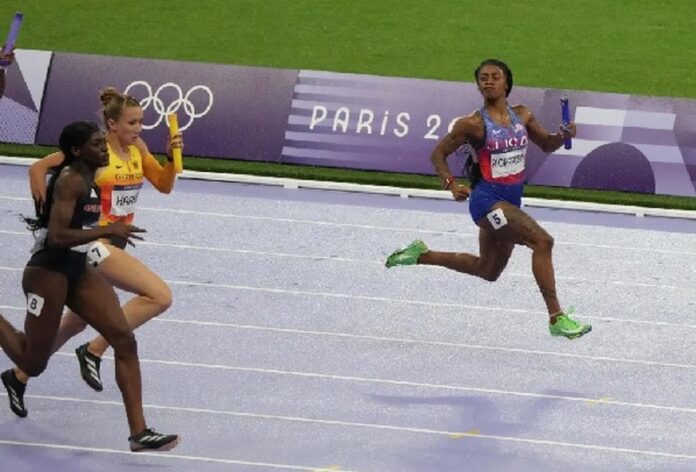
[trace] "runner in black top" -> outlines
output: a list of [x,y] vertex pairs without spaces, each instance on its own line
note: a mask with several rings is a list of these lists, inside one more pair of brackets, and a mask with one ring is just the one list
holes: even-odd
[[[22,283],[27,302],[24,333],[17,331],[4,317],[0,316],[0,345],[11,360],[30,376],[38,376],[45,368],[52,352],[60,319],[65,305],[84,316],[86,321],[105,337],[113,347],[116,361],[116,378],[123,397],[130,429],[130,447],[132,451],[149,450],[169,450],[178,444],[179,436],[158,434],[146,427],[142,404],[140,369],[135,338],[125,319],[113,288],[94,268],[86,264],[86,252],[100,249],[98,239],[116,236],[126,240],[141,239],[136,233],[145,231],[119,221],[109,225],[92,227],[98,220],[100,210],[98,193],[93,189],[95,170],[109,163],[105,135],[96,125],[77,121],[67,126],[60,135],[60,148],[66,156],[62,167],[49,182],[46,201],[37,207],[37,218],[26,220],[38,239],[33,254],[24,271]],[[8,392],[11,407],[15,408],[23,388],[11,369],[2,374],[1,379]]]

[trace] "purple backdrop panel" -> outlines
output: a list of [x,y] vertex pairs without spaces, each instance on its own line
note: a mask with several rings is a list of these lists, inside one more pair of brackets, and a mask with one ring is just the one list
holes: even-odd
[[62,127],[73,120],[90,120],[100,122],[99,91],[107,86],[113,86],[140,100],[145,112],[143,137],[154,152],[163,152],[168,131],[165,115],[170,112],[178,113],[180,128],[185,134],[186,154],[215,157],[231,157],[250,160],[278,161],[284,141],[284,133],[298,71],[198,63],[187,63],[171,61],[56,53],[54,57],[49,77],[37,135],[37,144],[55,144]]
[[4,94],[0,99],[0,141],[23,144],[34,144],[35,140],[46,79],[51,61],[52,52],[47,51],[25,50],[17,49],[15,53],[15,61],[6,72],[6,83]]
[[[458,117],[471,113],[483,104],[475,84],[310,71],[302,70],[298,75],[282,155],[282,162],[426,174],[435,174],[429,159],[432,149]],[[536,146],[529,146],[527,158],[527,177],[530,184],[670,194],[688,196],[696,195],[696,163],[693,152],[696,141],[696,101],[588,92],[571,92],[515,86],[509,99],[511,104],[525,104],[533,111],[539,122],[551,132],[556,132],[561,121],[560,97],[566,95],[570,96],[571,116],[578,126],[578,134],[570,150],[562,149],[548,156]],[[461,170],[462,152],[454,161],[454,170]]]
[[[456,119],[481,107],[480,95],[475,84],[452,82],[359,75],[302,70],[299,74],[290,112],[282,162],[356,168],[375,170],[429,174],[434,173],[429,157],[434,146],[451,128]],[[543,90],[530,90],[525,93],[525,101],[540,105],[543,97]],[[453,160],[456,167],[461,169],[462,153]]]
[[[429,159],[432,149],[458,118],[480,108],[482,103],[476,84],[313,71],[298,71],[56,53],[52,62],[36,139],[40,144],[55,144],[60,128],[74,119],[98,120],[98,91],[110,84],[140,100],[145,110],[145,138],[154,151],[162,152],[167,134],[165,114],[176,110],[186,138],[186,154],[397,172],[435,174]],[[561,121],[560,96],[569,96],[572,117],[579,129],[571,150],[560,149],[549,156],[532,144],[527,154],[527,179],[532,184],[696,196],[696,100],[687,100],[521,87],[514,87],[509,102],[526,104],[545,128],[554,133]],[[449,159],[455,172],[460,172],[467,153],[462,149]]]
[[[573,150],[560,149],[553,154],[543,157],[540,166],[529,173],[529,181],[534,184],[609,190],[629,191],[684,196],[696,196],[696,162],[692,151],[696,141],[693,130],[696,123],[696,100],[679,99],[584,92],[570,92],[572,108],[572,116],[578,128],[578,136],[573,141]],[[540,116],[547,121],[554,112],[554,102],[559,92],[548,90]],[[569,157],[573,158],[567,168],[559,163]],[[572,176],[568,182],[568,170],[573,167]]]

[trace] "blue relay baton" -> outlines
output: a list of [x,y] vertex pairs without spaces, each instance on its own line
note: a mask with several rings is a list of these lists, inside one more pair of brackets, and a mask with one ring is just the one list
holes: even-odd
[[22,22],[23,18],[23,14],[20,12],[16,12],[11,25],[6,42],[5,47],[3,50],[3,54],[7,55],[7,54],[11,53],[18,35]]
[[[570,121],[570,114],[568,97],[564,95],[561,99],[562,122],[565,128],[569,125]],[[564,139],[564,149],[572,149],[572,141],[569,137]]]

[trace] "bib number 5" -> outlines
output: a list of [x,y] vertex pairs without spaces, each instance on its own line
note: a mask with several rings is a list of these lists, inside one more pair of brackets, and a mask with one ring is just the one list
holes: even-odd
[[505,226],[508,222],[502,209],[498,208],[487,214],[487,218],[490,223],[495,230],[497,230]]

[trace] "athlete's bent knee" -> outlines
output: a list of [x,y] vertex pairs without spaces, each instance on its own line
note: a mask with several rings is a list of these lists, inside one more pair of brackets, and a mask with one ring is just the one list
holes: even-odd
[[151,293],[146,295],[157,308],[154,317],[162,313],[168,309],[172,304],[172,293],[170,288],[163,282],[159,287]]
[[536,238],[533,245],[533,250],[541,252],[549,253],[552,251],[554,244],[554,238],[547,233],[543,233]]
[[489,282],[493,282],[497,281],[500,276],[502,272],[500,271],[485,271],[481,274],[481,278]]
[[110,342],[111,345],[114,350],[114,356],[119,357],[128,356],[137,354],[137,342],[134,334],[131,330],[120,332],[115,334]]
[[17,365],[25,374],[30,377],[37,377],[42,374],[45,370],[48,363],[48,359],[44,360],[36,360],[24,362],[23,365]]
[[64,315],[63,319],[61,323],[67,331],[73,335],[75,335],[81,332],[86,328],[87,324],[83,319],[73,313],[69,313]]

